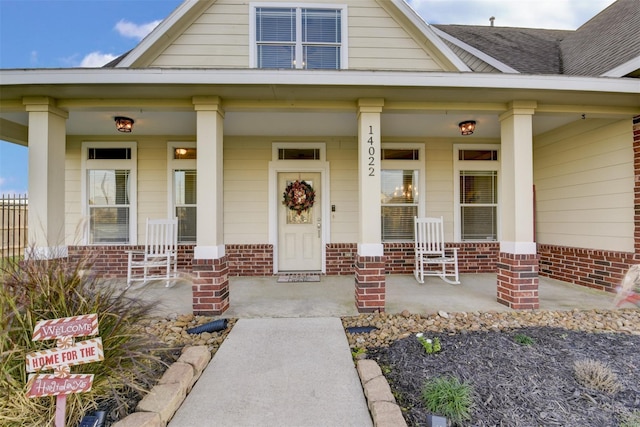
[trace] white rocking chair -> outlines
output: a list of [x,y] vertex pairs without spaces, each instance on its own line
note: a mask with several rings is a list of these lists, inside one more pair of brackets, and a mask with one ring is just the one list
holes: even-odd
[[[171,279],[177,277],[177,218],[171,219],[147,219],[146,230],[145,245],[144,250],[139,250],[127,251],[128,257],[127,287],[131,286],[132,282],[137,281],[142,281],[145,283],[150,280],[154,280],[159,279],[167,281],[166,286],[168,287]],[[139,270],[142,269],[142,273],[134,274],[134,270]]]
[[[415,267],[414,274],[418,283],[424,283],[424,276],[437,276],[446,282],[452,284],[459,284],[458,258],[457,253],[458,248],[445,248],[443,224],[443,218],[422,218],[414,217],[415,245]],[[434,265],[438,265],[438,269],[432,269],[428,267]]]

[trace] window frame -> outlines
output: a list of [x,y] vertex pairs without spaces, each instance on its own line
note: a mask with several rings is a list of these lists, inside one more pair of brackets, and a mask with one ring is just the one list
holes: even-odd
[[[81,147],[81,210],[83,218],[86,218],[86,225],[83,229],[83,241],[85,245],[103,246],[112,245],[137,245],[137,142],[133,141],[83,141]],[[88,173],[91,170],[129,170],[129,206],[129,239],[128,243],[123,242],[103,243],[105,242],[90,243],[90,228],[91,224],[90,217],[89,194],[88,184],[89,186]],[[88,159],[89,149],[94,148],[126,148],[131,150],[131,159]]]
[[[500,204],[501,204],[500,190],[501,172],[500,167],[501,159],[500,144],[454,144],[453,149],[453,178],[454,200],[454,234],[455,242],[499,242],[501,239],[500,229],[501,230]],[[460,175],[461,171],[486,171],[497,172],[497,191],[498,201],[496,204],[496,240],[479,239],[469,240],[462,240],[462,225],[460,195]],[[459,152],[462,150],[490,150],[497,151],[497,160],[459,160]]]
[[[303,59],[303,48],[306,44],[302,43],[301,12],[304,9],[322,9],[339,10],[341,13],[341,30],[340,55],[340,67],[335,70],[348,69],[348,7],[346,4],[320,3],[308,3],[310,4],[291,2],[250,2],[249,25],[249,68],[258,68],[258,49],[256,23],[256,8],[296,9],[296,29],[295,52],[295,66],[290,68],[295,70],[306,69],[302,61],[298,59]],[[332,69],[308,69],[314,71],[326,71]]]
[[[418,150],[418,160],[403,159],[393,160],[381,160],[381,181],[382,179],[382,171],[387,170],[412,170],[418,172],[418,201],[414,204],[407,204],[406,206],[417,205],[417,216],[420,217],[424,216],[426,203],[426,172],[425,145],[420,143],[381,143],[381,149],[409,150]],[[382,243],[409,242],[414,242],[415,236],[411,239],[400,239],[386,240],[382,238]],[[382,216],[382,207],[387,206],[380,201],[381,214]]]
[[[197,153],[196,155],[196,159],[174,159],[174,150],[177,148],[197,148],[196,142],[192,141],[169,141],[167,144],[167,183],[168,205],[167,210],[168,214],[168,218],[172,218],[176,217],[176,197],[174,181],[174,174],[176,170],[194,170],[196,173],[196,181],[197,179]],[[196,240],[192,241],[178,241],[179,244],[195,244],[197,239],[197,221],[196,223]],[[196,195],[196,209],[197,207],[197,193]]]

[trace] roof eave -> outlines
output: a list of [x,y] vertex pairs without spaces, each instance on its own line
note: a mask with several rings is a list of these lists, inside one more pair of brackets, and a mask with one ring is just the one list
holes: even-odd
[[476,57],[500,71],[507,73],[520,73],[517,70],[483,52],[441,30],[435,27],[432,27],[433,31],[440,37],[445,39]]
[[[490,73],[425,72],[371,71],[301,70],[208,69],[171,69],[149,68],[142,69],[98,68],[74,68],[72,69],[36,69],[0,70],[0,86],[39,85],[163,84],[174,85],[262,85],[266,84],[281,85],[324,86],[371,86],[390,87],[395,86],[516,89],[586,91],[597,92],[640,93],[640,79],[554,75],[501,74]],[[313,85],[308,84],[312,75]]]
[[622,77],[634,72],[640,70],[640,55],[606,72],[601,75],[603,77]]

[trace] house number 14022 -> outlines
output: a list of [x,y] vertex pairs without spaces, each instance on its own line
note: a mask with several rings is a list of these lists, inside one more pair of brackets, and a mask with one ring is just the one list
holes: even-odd
[[376,150],[374,146],[374,142],[373,137],[374,134],[372,126],[369,126],[369,138],[366,142],[369,144],[368,149],[368,172],[369,170],[368,176],[375,176],[376,168],[375,170],[376,165],[375,158]]

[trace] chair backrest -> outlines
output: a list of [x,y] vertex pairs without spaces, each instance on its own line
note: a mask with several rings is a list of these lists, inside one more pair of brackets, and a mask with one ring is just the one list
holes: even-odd
[[445,249],[443,222],[443,217],[428,217],[422,218],[414,217],[415,246],[415,250],[427,254],[440,254],[444,255]]
[[147,219],[146,230],[145,252],[150,255],[158,255],[165,254],[168,252],[175,252],[177,249],[177,218],[171,219]]

